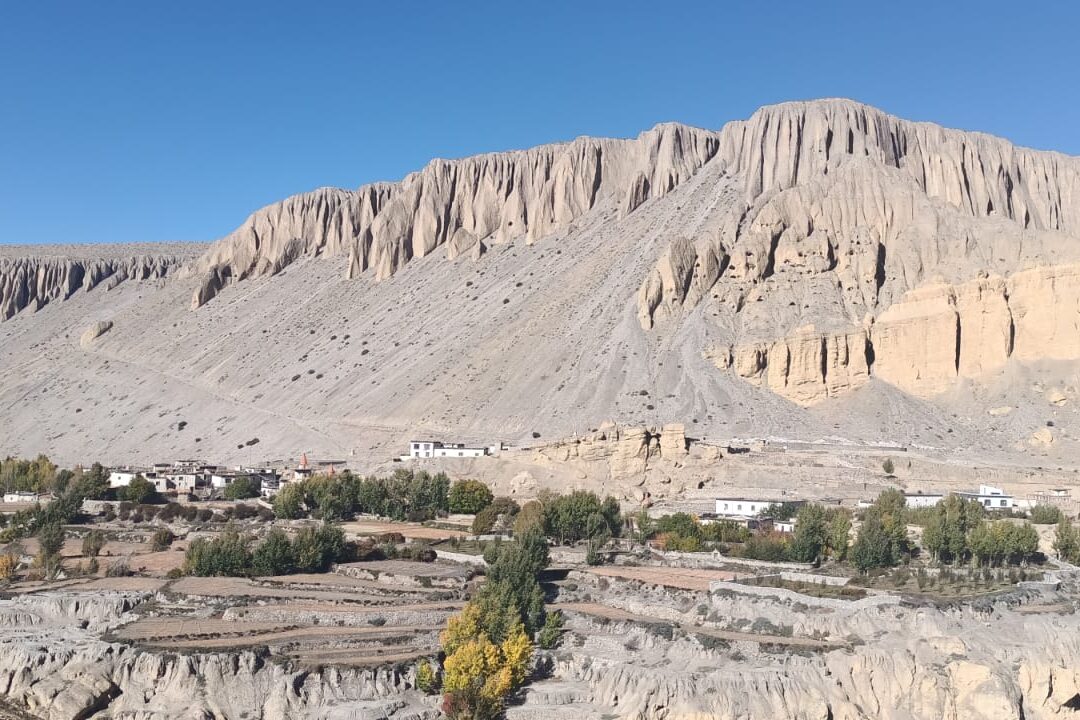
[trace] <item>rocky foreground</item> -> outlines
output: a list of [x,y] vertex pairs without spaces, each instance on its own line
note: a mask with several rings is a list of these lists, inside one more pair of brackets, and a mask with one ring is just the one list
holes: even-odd
[[[754,593],[675,589],[576,570],[558,584],[556,603],[569,619],[560,647],[538,655],[535,678],[508,715],[511,719],[554,718],[803,718],[811,720],[871,718],[1032,719],[1061,717],[1080,709],[1080,638],[1075,581],[1066,577],[1061,590],[1019,589],[975,599],[931,602],[924,596],[871,596],[862,600],[821,599],[779,590]],[[436,718],[438,700],[415,691],[412,664],[394,661],[377,667],[298,666],[260,648],[190,649],[177,635],[172,648],[116,638],[161,613],[160,603],[175,601],[174,591],[85,591],[76,585],[0,599],[0,697],[16,712],[53,719],[103,717],[145,720],[172,718]]]

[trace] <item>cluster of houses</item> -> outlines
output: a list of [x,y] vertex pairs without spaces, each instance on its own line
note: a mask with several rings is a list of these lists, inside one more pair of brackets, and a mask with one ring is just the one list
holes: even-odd
[[[247,467],[225,468],[195,460],[181,460],[170,463],[156,463],[149,467],[120,467],[111,469],[108,480],[110,488],[126,487],[137,477],[141,476],[150,482],[158,493],[172,495],[190,495],[203,498],[210,498],[218,491],[222,491],[238,478],[245,477],[258,482],[261,496],[268,498],[274,496],[280,488],[283,481],[283,473],[272,467]],[[309,474],[306,461],[303,468],[297,468],[303,477]]]
[[[790,533],[794,531],[795,519],[783,520],[769,516],[771,509],[782,504],[797,508],[808,501],[784,497],[722,497],[715,499],[715,512],[702,514],[700,519],[704,523],[722,521],[732,522],[748,529],[753,530]],[[1015,509],[1027,509],[1035,505],[1055,505],[1064,509],[1072,509],[1076,504],[1068,489],[1058,489],[1037,493],[1027,500],[1018,500],[1002,489],[988,485],[980,485],[978,489],[969,491],[921,493],[908,493],[904,495],[906,506],[910,508],[923,508],[935,506],[951,493],[965,499],[976,501],[989,511],[1007,511]],[[819,500],[820,505],[840,505],[840,500]],[[860,508],[872,506],[872,501],[866,500],[857,503]]]

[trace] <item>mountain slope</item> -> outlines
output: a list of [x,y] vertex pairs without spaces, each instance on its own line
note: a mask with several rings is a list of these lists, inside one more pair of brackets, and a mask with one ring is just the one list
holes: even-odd
[[[905,121],[847,100],[827,100],[767,107],[716,132],[667,124],[627,141],[593,139],[451,161],[437,160],[400,182],[302,194],[262,210],[164,283],[123,283],[112,291],[81,293],[0,324],[0,428],[13,452],[48,451],[70,458],[192,455],[251,460],[310,451],[383,460],[415,434],[517,442],[583,434],[609,418],[625,423],[686,422],[689,434],[713,438],[772,434],[811,440],[831,436],[1013,454],[1030,452],[1026,438],[1053,414],[1052,446],[1037,451],[1067,458],[1076,450],[1070,436],[1080,320],[1080,159],[1014,147],[1002,139]],[[114,323],[104,335],[80,344],[83,331],[100,320]],[[1063,393],[1063,405],[1030,396],[1034,384]]]

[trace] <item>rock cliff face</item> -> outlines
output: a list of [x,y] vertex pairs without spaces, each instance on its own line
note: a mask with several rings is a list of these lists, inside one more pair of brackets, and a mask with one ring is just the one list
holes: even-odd
[[1080,340],[1076,330],[1080,315],[1080,265],[1073,264],[1022,271],[1006,279],[995,275],[960,284],[936,283],[914,289],[870,321],[869,328],[835,333],[822,333],[809,326],[798,329],[793,335],[777,341],[736,346],[710,355],[719,367],[732,367],[739,376],[806,406],[862,386],[872,375],[915,395],[932,395],[948,389],[959,378],[979,379],[1001,370],[1012,356],[1024,362],[1043,359],[1080,360]]
[[[277,272],[302,255],[348,256],[347,277],[354,278],[371,269],[376,280],[387,278],[411,260],[443,248],[447,258],[480,256],[492,245],[557,237],[557,243],[574,242],[575,223],[600,214],[605,223],[624,223],[646,203],[686,184],[708,167],[710,179],[697,184],[702,207],[686,207],[661,228],[663,252],[641,278],[636,300],[638,321],[645,331],[676,325],[698,305],[715,308],[732,340],[729,354],[712,352],[744,377],[800,403],[811,404],[861,386],[872,374],[919,395],[942,392],[958,377],[980,377],[1001,367],[1007,359],[1075,358],[1075,270],[1055,264],[1080,260],[1080,159],[1015,147],[999,138],[906,121],[849,100],[826,100],[769,106],[716,132],[663,124],[633,140],[578,139],[570,143],[449,161],[437,160],[398,183],[366,186],[355,192],[326,189],[291,198],[257,212],[198,262],[193,308],[203,305],[231,281]],[[1013,325],[1012,312],[1030,318],[1031,302],[1051,302],[1055,314]],[[1003,277],[1020,293],[1014,299]]]
[[6,248],[0,256],[0,320],[6,320],[26,308],[35,311],[54,301],[67,299],[80,290],[89,291],[104,283],[109,290],[125,280],[145,280],[165,278],[205,247],[194,243],[191,247],[175,246],[117,246],[113,248],[90,247],[86,248],[43,246],[39,248]]
[[148,651],[101,639],[99,634],[134,617],[126,614],[150,595],[103,593],[94,597],[76,597],[59,593],[20,597],[0,602],[0,627],[5,628],[0,646],[0,695],[10,703],[46,720],[70,720],[107,712],[108,716],[148,720],[259,717],[267,720],[326,717],[395,717],[423,720],[439,717],[436,708],[410,689],[414,686],[413,670],[385,667],[368,669],[332,668],[316,671],[289,668],[258,652],[172,654]]
[[422,257],[444,246],[450,259],[471,250],[480,253],[485,244],[504,243],[520,237],[531,243],[560,231],[593,208],[601,197],[616,198],[628,213],[650,197],[662,196],[687,179],[715,155],[718,141],[715,133],[672,124],[658,126],[633,140],[579,139],[569,143],[537,147],[527,151],[487,154],[459,160],[437,160],[398,183],[366,186],[355,192],[325,189],[293,197],[254,213],[241,228],[222,240],[197,265],[202,281],[191,302],[197,308],[212,298],[227,282],[257,275],[275,273],[301,255],[348,255],[350,278],[372,268],[377,279],[389,277],[411,259]]

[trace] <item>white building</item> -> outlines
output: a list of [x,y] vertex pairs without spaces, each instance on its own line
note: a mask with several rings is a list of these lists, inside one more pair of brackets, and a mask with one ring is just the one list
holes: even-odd
[[[986,508],[995,510],[1014,509],[1017,505],[1012,495],[1005,493],[1002,489],[987,485],[980,485],[977,491],[960,491],[955,493],[958,497],[978,502]],[[905,505],[910,508],[918,508],[933,507],[940,503],[947,495],[943,493],[928,493],[926,494],[905,494]]]
[[988,509],[1012,509],[1015,505],[1014,498],[1009,494],[1005,493],[1002,489],[987,485],[980,485],[977,493],[973,492],[961,492],[956,494],[964,498],[975,500]]
[[3,495],[3,503],[33,503],[39,501],[39,495],[33,492],[21,491],[11,491],[13,492],[8,492]]
[[715,515],[726,516],[742,516],[747,517],[756,516],[773,505],[778,505],[786,502],[801,505],[803,501],[782,500],[774,499],[730,498],[717,498]]
[[908,508],[918,508],[931,507],[935,506],[943,500],[945,496],[939,493],[923,494],[905,494],[905,503]]
[[114,469],[110,471],[109,480],[109,487],[114,488],[125,487],[129,485],[135,477],[144,473],[138,469],[126,468],[122,469]]
[[169,489],[173,489],[179,494],[187,494],[192,492],[204,482],[204,475],[200,472],[185,469],[185,470],[170,472],[166,477],[167,483],[162,489],[155,481],[155,486],[159,492],[164,492]]
[[410,442],[410,451],[407,458],[438,458],[442,457],[473,458],[487,456],[491,453],[489,447],[469,447],[462,443],[444,443],[436,441],[419,440]]

